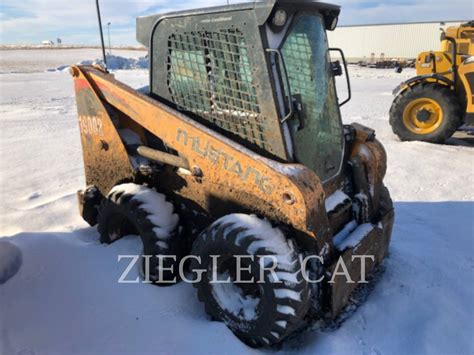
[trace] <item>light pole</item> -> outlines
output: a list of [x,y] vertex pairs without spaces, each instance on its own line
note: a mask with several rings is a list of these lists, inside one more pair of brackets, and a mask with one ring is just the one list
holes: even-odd
[[110,31],[110,27],[111,23],[109,22],[107,23],[108,35],[109,48],[109,52],[110,56],[112,54],[111,50],[111,46]]

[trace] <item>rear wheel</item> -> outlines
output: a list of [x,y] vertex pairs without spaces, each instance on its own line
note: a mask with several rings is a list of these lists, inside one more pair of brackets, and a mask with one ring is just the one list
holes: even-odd
[[[178,227],[179,217],[174,212],[173,205],[166,200],[165,196],[148,187],[131,183],[115,186],[101,204],[98,217],[98,228],[101,243],[111,243],[127,234],[138,234],[143,242],[143,254],[149,257],[142,260],[149,265],[150,281],[165,285],[177,278],[179,261],[182,255],[182,244],[179,239]],[[148,270],[142,262],[142,273]],[[173,272],[166,269],[173,267]]]
[[[303,277],[301,271],[302,256],[298,253],[293,242],[285,238],[280,229],[272,227],[269,222],[256,217],[242,214],[232,214],[224,217],[215,222],[195,240],[191,254],[201,258],[200,263],[193,259],[191,270],[207,270],[200,282],[194,284],[197,289],[199,300],[204,302],[207,313],[215,319],[223,321],[241,340],[251,346],[269,346],[280,342],[302,324],[302,320],[309,308],[309,290],[307,281]],[[240,258],[241,265],[240,282],[238,278],[237,258]],[[243,283],[253,279],[252,283]],[[273,274],[270,269],[274,265]],[[212,256],[217,256],[215,262]],[[216,280],[223,281],[217,284]]]
[[443,142],[452,136],[462,123],[462,117],[461,106],[454,92],[447,87],[432,83],[421,83],[404,91],[395,98],[390,110],[390,122],[393,132],[403,141],[423,141],[435,143],[439,143]]

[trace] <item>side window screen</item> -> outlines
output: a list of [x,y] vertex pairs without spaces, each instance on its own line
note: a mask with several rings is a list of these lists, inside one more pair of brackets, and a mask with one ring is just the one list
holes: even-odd
[[168,78],[169,82],[168,85],[175,103],[184,109],[189,110],[197,114],[203,115],[210,111],[210,103],[208,99],[208,94],[207,71],[204,59],[204,53],[196,46],[189,45],[187,50],[175,50],[171,51],[169,58],[171,70],[170,69]]
[[248,56],[248,48],[243,34],[236,29],[211,32],[205,31],[177,33],[169,36],[168,74],[168,89],[173,101],[180,109],[191,112],[225,130],[233,133],[262,148],[266,148],[264,127],[256,92],[256,83],[253,76],[253,71]]

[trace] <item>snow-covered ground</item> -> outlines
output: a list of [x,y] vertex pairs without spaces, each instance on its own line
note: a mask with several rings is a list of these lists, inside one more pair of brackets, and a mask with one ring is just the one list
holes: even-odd
[[[24,50],[6,49],[0,50],[0,74],[9,73],[29,73],[45,71],[49,69],[54,69],[62,65],[69,64],[74,64],[86,60],[93,60],[98,58],[102,58],[102,52],[100,48],[64,49],[49,49],[39,48],[37,49]],[[116,54],[128,58],[138,58],[146,55],[147,51],[135,50],[119,50],[113,49],[112,54]]]
[[[164,288],[142,284],[118,284],[117,280],[127,264],[127,260],[117,261],[117,254],[140,254],[141,246],[137,238],[127,237],[111,245],[100,245],[96,228],[91,228],[78,216],[75,191],[84,186],[83,168],[72,81],[67,72],[45,72],[63,65],[100,57],[100,50],[29,51],[0,51],[0,235],[19,248],[9,247],[23,263],[15,276],[0,287],[0,354],[183,354],[190,353],[223,354],[258,353],[243,344],[222,324],[208,320],[192,286],[184,283]],[[391,255],[386,261],[386,271],[364,304],[335,331],[308,330],[296,336],[284,345],[282,352],[311,354],[474,354],[474,173],[473,148],[460,139],[452,139],[448,145],[399,142],[392,133],[388,121],[388,110],[392,100],[391,91],[402,80],[413,75],[412,69],[398,76],[391,70],[380,70],[351,67],[353,100],[342,109],[345,122],[359,122],[374,128],[387,150],[389,162],[386,181],[395,203],[396,221],[392,238]],[[147,70],[116,71],[117,78],[136,88],[148,84]],[[118,55],[138,58],[143,52],[118,52]],[[131,278],[139,275],[135,269]]]

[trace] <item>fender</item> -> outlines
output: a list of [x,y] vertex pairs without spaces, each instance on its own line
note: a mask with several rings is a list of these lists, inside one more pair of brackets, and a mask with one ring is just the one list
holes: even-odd
[[432,80],[438,81],[447,86],[452,87],[454,86],[454,82],[440,74],[428,74],[416,76],[407,80],[407,81],[403,82],[394,89],[392,93],[395,96],[397,96],[405,91],[409,88],[420,83],[425,82],[434,81]]

